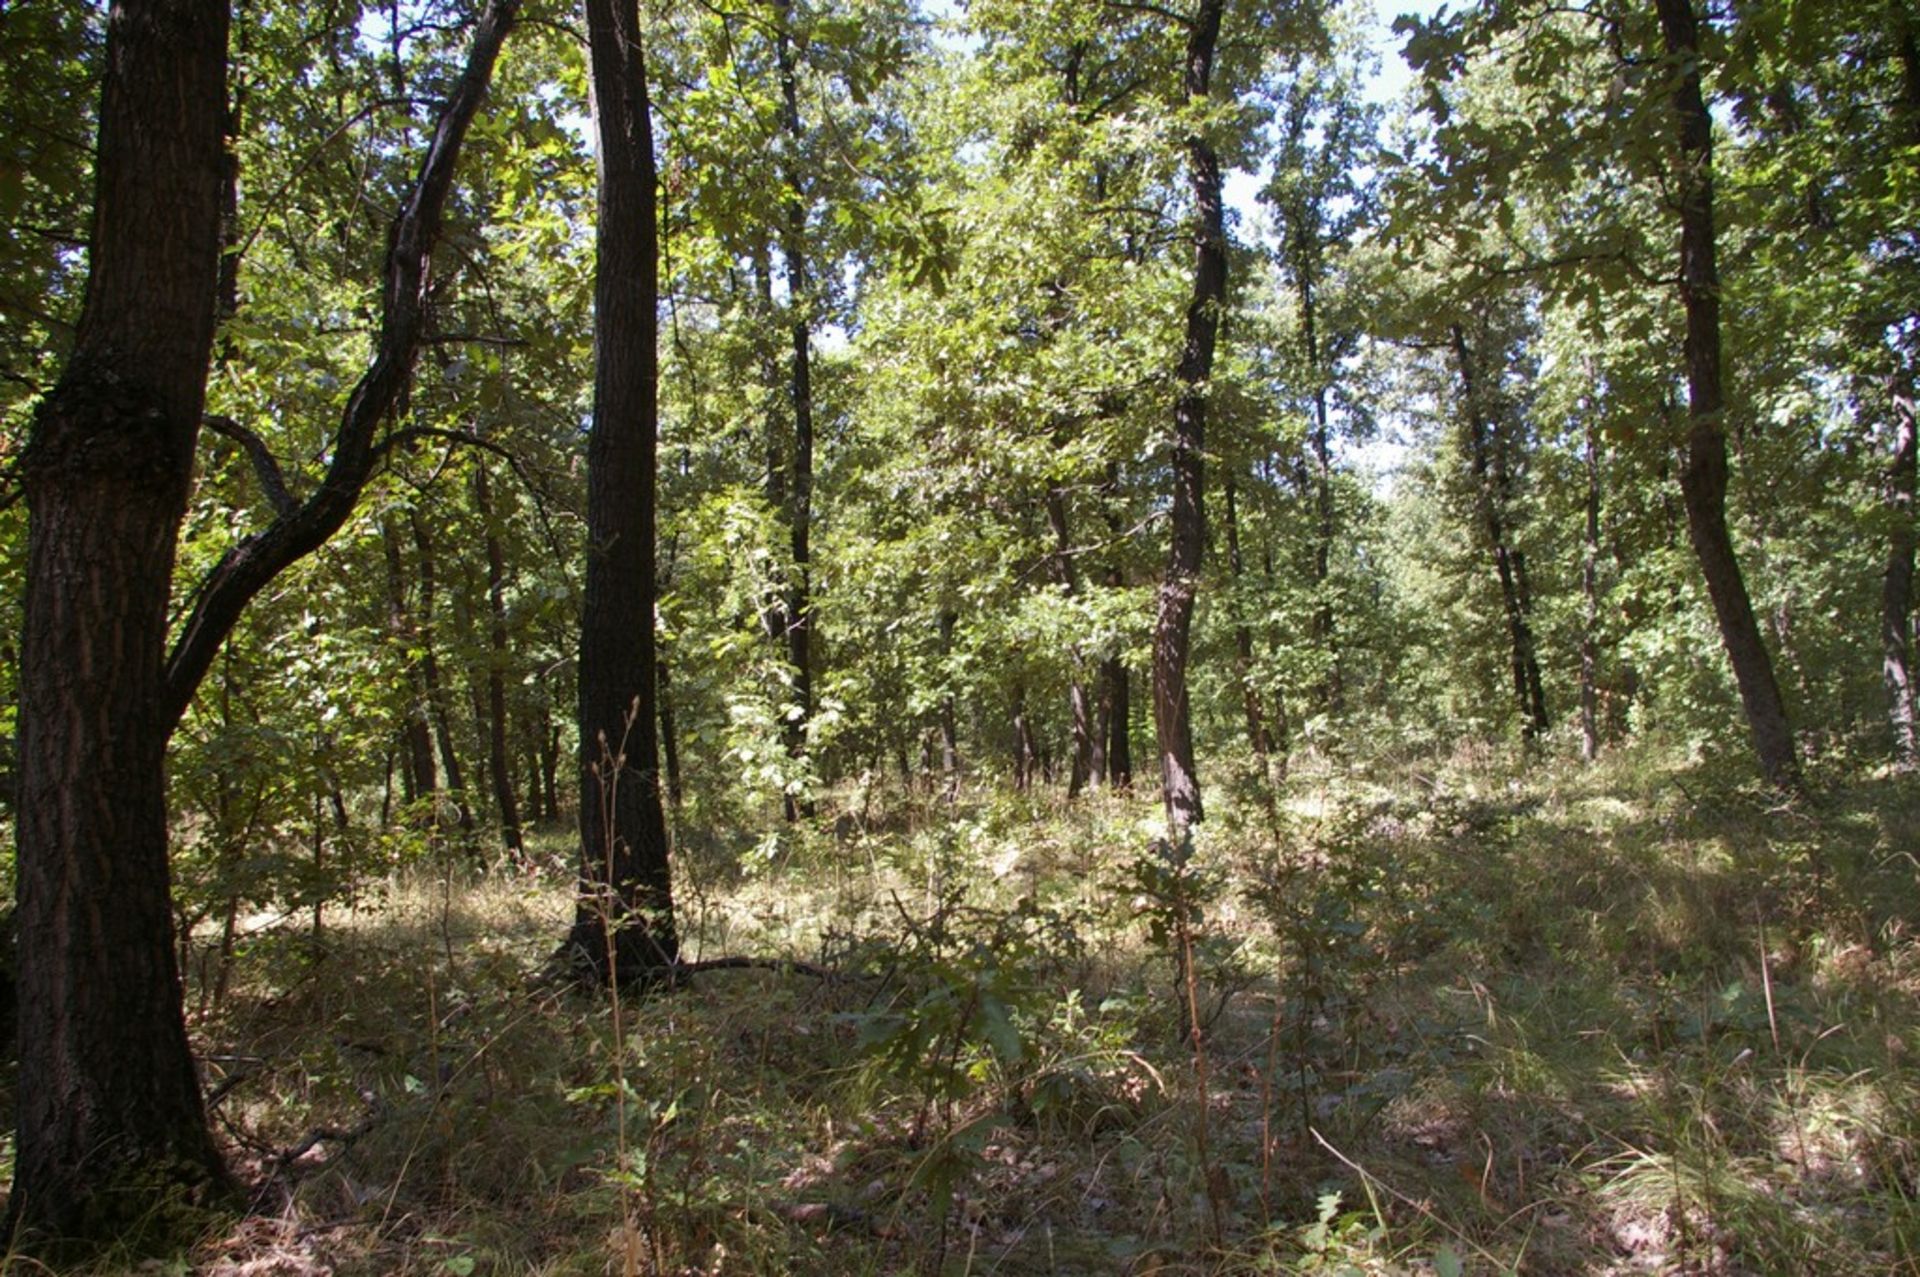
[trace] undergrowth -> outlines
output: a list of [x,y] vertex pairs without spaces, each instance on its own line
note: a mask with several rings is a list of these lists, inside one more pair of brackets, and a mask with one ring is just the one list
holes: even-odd
[[312,927],[266,924],[240,936],[225,989],[188,991],[216,1126],[257,1195],[257,1212],[181,1263],[221,1274],[982,1273],[1920,1273],[1920,1097],[1915,837],[1920,801],[1904,779],[1832,779],[1819,800],[1784,808],[1763,792],[1641,751],[1585,768],[1421,760],[1359,772],[1299,765],[1274,803],[1225,796],[1191,848],[1158,844],[1151,796],[1061,801],[990,795],[908,810],[863,795],[861,813],[769,840],[711,830],[683,839],[677,866],[689,956],[788,955],[830,972],[723,971],[614,1007],[538,978],[570,911],[570,873],[419,871]]

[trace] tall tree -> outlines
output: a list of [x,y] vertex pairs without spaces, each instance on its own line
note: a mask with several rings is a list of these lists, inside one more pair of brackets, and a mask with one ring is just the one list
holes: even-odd
[[586,9],[598,186],[593,412],[588,447],[587,557],[578,669],[582,879],[565,953],[577,972],[601,984],[653,981],[672,968],[678,956],[666,830],[658,774],[655,612],[658,226],[657,173],[642,35],[634,0],[588,0]]
[[[1192,616],[1205,543],[1204,456],[1208,388],[1226,295],[1227,264],[1222,171],[1219,157],[1197,117],[1186,142],[1189,185],[1194,203],[1195,253],[1192,291],[1187,310],[1185,340],[1176,373],[1179,384],[1173,422],[1170,551],[1158,597],[1153,639],[1153,707],[1160,754],[1164,804],[1171,832],[1176,836],[1204,816],[1195,757],[1187,674]],[[1200,0],[1189,26],[1184,69],[1184,98],[1190,109],[1208,99],[1224,4],[1223,0]]]
[[477,24],[466,67],[452,88],[415,181],[391,227],[374,359],[346,402],[325,477],[305,501],[295,503],[263,443],[241,429],[273,496],[273,522],[230,547],[201,582],[170,653],[165,646],[169,587],[204,402],[218,276],[227,12],[211,0],[124,0],[112,10],[98,139],[90,275],[73,358],[37,415],[24,472],[30,513],[28,611],[21,666],[31,693],[21,712],[19,874],[21,1103],[8,1228],[19,1245],[50,1250],[98,1245],[132,1231],[156,1246],[175,1241],[173,1207],[225,1193],[227,1178],[208,1134],[181,1017],[169,895],[164,757],[171,732],[250,599],[288,567],[324,543],[345,520],[386,447],[375,440],[405,383],[420,340],[429,267],[461,147],[518,4],[493,0]]
[[164,668],[168,598],[178,529],[185,507],[212,346],[218,258],[228,16],[224,0],[124,0],[111,11],[101,103],[90,271],[72,358],[36,414],[23,472],[29,511],[28,587],[21,659],[18,868],[20,1077],[16,1169],[7,1225],[15,1244],[54,1255],[145,1228],[136,1245],[178,1244],[183,1221],[156,1203],[204,1203],[230,1193],[226,1170],[208,1132],[183,1020],[172,933],[164,756],[171,725]]
[[1726,502],[1729,469],[1720,326],[1721,304],[1714,217],[1713,122],[1702,91],[1700,25],[1691,0],[1656,0],[1665,52],[1670,65],[1667,92],[1677,154],[1673,177],[1680,225],[1680,294],[1686,321],[1685,361],[1689,396],[1686,454],[1680,477],[1690,539],[1702,570],[1763,772],[1776,787],[1797,788],[1800,782],[1793,738],[1770,656],[1761,635],[1727,525]]

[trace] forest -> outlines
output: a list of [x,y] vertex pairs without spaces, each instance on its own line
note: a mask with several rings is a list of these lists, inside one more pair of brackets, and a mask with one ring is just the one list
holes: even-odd
[[0,650],[0,1157],[8,1183],[0,1273],[415,1274],[1920,1274],[1920,739],[1912,668],[1920,352],[1920,13],[1909,0],[1483,0],[1412,7],[1347,0],[14,0],[0,13]]

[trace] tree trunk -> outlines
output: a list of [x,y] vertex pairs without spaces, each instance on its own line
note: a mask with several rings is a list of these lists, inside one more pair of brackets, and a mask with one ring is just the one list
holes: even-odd
[[676,813],[681,809],[685,797],[681,769],[675,704],[671,692],[670,669],[666,653],[663,649],[658,656],[656,670],[659,728],[667,801]]
[[1914,525],[1917,441],[1914,401],[1910,389],[1897,383],[1891,386],[1895,426],[1894,443],[1885,479],[1886,502],[1892,517],[1882,595],[1883,679],[1888,696],[1889,723],[1893,734],[1895,767],[1904,773],[1920,766],[1920,749],[1916,742],[1915,690],[1911,670],[1912,628],[1912,589],[1915,572],[1916,536]]
[[1327,388],[1323,377],[1312,266],[1304,250],[1305,226],[1297,227],[1295,236],[1304,246],[1295,267],[1303,336],[1309,368],[1314,379],[1313,420],[1309,441],[1314,468],[1312,483],[1316,516],[1315,540],[1313,546],[1313,578],[1316,596],[1312,635],[1326,653],[1327,665],[1322,688],[1323,700],[1328,711],[1338,713],[1344,707],[1344,690],[1332,593],[1331,560],[1335,523],[1330,421]]
[[405,682],[410,696],[404,711],[402,765],[403,794],[409,805],[435,796],[438,786],[429,713],[430,700],[418,658],[413,651],[417,638],[405,599],[407,591],[402,549],[394,520],[389,516],[382,520],[382,536],[387,566],[389,638],[405,653]]
[[678,957],[666,831],[657,768],[655,677],[655,501],[658,363],[656,314],[658,267],[657,177],[646,75],[635,0],[587,0],[590,76],[598,174],[594,411],[588,446],[587,562],[578,670],[582,867],[575,919],[564,948],[576,971],[599,985],[655,981],[670,972]]
[[1517,706],[1523,718],[1523,735],[1531,742],[1550,727],[1531,625],[1530,606],[1521,552],[1509,543],[1507,532],[1508,487],[1505,463],[1495,455],[1505,450],[1497,407],[1490,401],[1460,323],[1451,327],[1452,344],[1461,372],[1463,413],[1474,492],[1475,508],[1494,562],[1509,639],[1509,669]]
[[[957,801],[961,779],[958,743],[955,699],[950,684],[943,694],[939,714],[939,729],[942,752],[942,770],[945,781],[944,799],[949,805]],[[951,659],[957,614],[950,609],[942,609],[938,619],[941,654],[944,662]]]
[[[1236,676],[1240,684],[1249,744],[1258,763],[1263,779],[1271,775],[1272,741],[1268,731],[1258,691],[1253,680],[1253,648],[1252,633],[1241,612],[1243,601],[1236,596],[1234,627]],[[1230,472],[1224,484],[1229,570],[1236,592],[1243,585],[1243,564],[1239,534],[1236,480]]]
[[[1073,750],[1069,776],[1069,799],[1076,798],[1084,786],[1101,782],[1095,760],[1096,750],[1092,708],[1086,685],[1080,674],[1084,658],[1077,645],[1069,652],[1070,672],[1068,689],[1071,733]],[[1073,567],[1069,518],[1064,490],[1058,483],[1049,483],[1045,501],[1049,524],[1055,540],[1055,553],[1049,557],[1054,579],[1068,599],[1078,599],[1080,592],[1078,576]]]
[[88,286],[72,355],[58,384],[37,410],[23,468],[29,523],[25,620],[21,645],[17,824],[19,1048],[15,1174],[6,1227],[13,1247],[60,1262],[120,1240],[140,1251],[180,1247],[205,1226],[196,1209],[232,1199],[232,1187],[209,1133],[184,1025],[170,895],[164,753],[173,726],[164,674],[169,590],[212,352],[218,267],[228,13],[221,0],[120,0],[108,24]]
[[[1893,737],[1895,768],[1904,773],[1920,767],[1920,740],[1916,740],[1916,696],[1911,665],[1912,641],[1912,595],[1916,550],[1915,514],[1916,496],[1916,418],[1913,386],[1909,377],[1898,374],[1888,379],[1894,417],[1894,440],[1883,489],[1891,520],[1882,595],[1883,680],[1888,696],[1888,718]],[[1898,52],[1903,72],[1902,110],[1909,144],[1920,140],[1920,41],[1916,40],[1913,19],[1905,6],[1896,7]]]
[[1590,414],[1585,424],[1585,519],[1582,562],[1582,594],[1583,606],[1580,651],[1580,688],[1582,759],[1590,763],[1597,758],[1600,744],[1599,701],[1599,581],[1601,488],[1597,425]]
[[431,532],[418,510],[410,510],[410,520],[417,553],[420,596],[417,631],[421,649],[420,666],[430,719],[447,785],[447,792],[455,808],[457,826],[463,836],[472,834],[474,824],[471,808],[467,800],[464,774],[454,741],[447,689],[443,684],[435,649],[435,613],[437,602],[437,567]]
[[1771,659],[1761,636],[1731,539],[1725,509],[1729,472],[1726,436],[1713,195],[1712,122],[1702,91],[1698,22],[1690,0],[1655,0],[1667,55],[1675,67],[1669,86],[1669,102],[1679,155],[1674,179],[1681,224],[1679,288],[1686,319],[1685,348],[1689,394],[1689,424],[1686,455],[1680,478],[1690,540],[1703,573],[1763,774],[1776,788],[1797,792],[1802,786],[1793,737]]
[[489,656],[486,673],[490,775],[506,848],[517,860],[525,854],[518,799],[514,790],[508,742],[509,728],[505,678],[512,659],[504,594],[506,573],[504,550],[494,516],[487,468],[483,462],[475,465],[473,484],[476,508],[484,523],[489,615]]
[[[1207,392],[1226,294],[1227,260],[1220,159],[1209,141],[1197,132],[1187,139],[1189,180],[1196,211],[1194,281],[1186,318],[1185,342],[1176,374],[1180,387],[1176,401],[1170,465],[1172,474],[1170,556],[1157,601],[1153,643],[1153,706],[1160,759],[1163,801],[1171,834],[1177,842],[1204,814],[1194,752],[1187,674],[1191,623],[1205,543],[1204,456]],[[1201,0],[1189,28],[1185,60],[1185,98],[1190,103],[1207,97],[1225,0]]]

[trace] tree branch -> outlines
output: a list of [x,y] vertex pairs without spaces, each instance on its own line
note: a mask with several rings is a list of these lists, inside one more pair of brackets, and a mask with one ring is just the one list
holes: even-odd
[[203,424],[212,431],[237,443],[247,453],[259,482],[277,517],[286,517],[293,513],[298,506],[285,481],[282,468],[262,438],[256,433],[229,417],[207,413],[203,418]]
[[391,227],[382,289],[381,330],[373,360],[348,400],[332,448],[332,460],[318,488],[299,506],[277,517],[267,530],[234,543],[201,581],[167,662],[162,710],[168,724],[178,721],[221,645],[251,599],[285,569],[323,544],[349,517],[376,461],[374,433],[393,409],[407,383],[423,333],[428,275],[463,142],[488,88],[496,58],[518,11],[519,0],[490,0],[476,27],[466,66],[445,107],[421,163],[420,175]]

